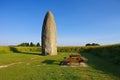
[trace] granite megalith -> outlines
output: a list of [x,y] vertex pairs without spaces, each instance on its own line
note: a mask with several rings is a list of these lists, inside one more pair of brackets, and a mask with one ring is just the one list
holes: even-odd
[[57,38],[56,25],[53,14],[49,11],[48,11],[45,16],[43,23],[42,30],[42,35],[41,39],[42,45],[42,54],[45,55],[57,55]]

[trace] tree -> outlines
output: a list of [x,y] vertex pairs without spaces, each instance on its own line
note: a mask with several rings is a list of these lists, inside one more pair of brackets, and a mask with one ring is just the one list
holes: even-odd
[[29,46],[29,43],[25,43],[25,46]]
[[89,43],[87,43],[86,46],[91,46],[91,44]]
[[35,43],[34,45],[31,41],[30,44],[31,48],[33,46],[35,46]]
[[29,46],[29,43],[24,42],[24,43],[19,44],[18,46]]
[[90,45],[95,46],[100,46],[100,45],[96,43],[93,43]]
[[88,43],[84,46],[100,46],[100,44],[96,43],[91,43],[93,44]]
[[40,45],[39,41],[36,45],[37,46],[39,47]]

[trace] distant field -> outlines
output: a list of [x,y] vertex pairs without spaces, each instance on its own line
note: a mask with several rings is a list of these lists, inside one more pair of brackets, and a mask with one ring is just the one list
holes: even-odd
[[[58,55],[56,56],[43,56],[39,55],[42,53],[38,50],[40,49],[22,48],[17,49],[13,47],[12,48],[6,47],[0,47],[0,80],[120,80],[120,70],[119,65],[116,65],[106,60],[102,59],[101,58],[101,57],[94,55],[88,52],[81,52],[81,53],[84,57],[88,58],[89,61],[88,62],[89,67],[61,67],[59,64],[62,59],[63,61],[63,57],[68,57],[70,52],[58,52]],[[75,52],[74,50],[73,52]]]

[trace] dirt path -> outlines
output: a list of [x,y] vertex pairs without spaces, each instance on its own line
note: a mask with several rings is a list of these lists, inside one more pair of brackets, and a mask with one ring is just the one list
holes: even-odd
[[[13,63],[4,65],[0,65],[0,69],[8,67],[14,65],[24,63],[22,62],[15,62],[17,63]],[[34,60],[38,57],[34,57],[29,60]]]
[[0,65],[0,69],[3,68],[5,68],[16,64],[20,64],[24,62],[15,62],[17,63],[13,63],[5,65]]

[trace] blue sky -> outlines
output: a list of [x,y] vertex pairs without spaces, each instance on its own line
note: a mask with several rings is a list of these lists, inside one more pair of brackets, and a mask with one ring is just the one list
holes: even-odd
[[55,19],[57,28],[58,40],[58,45],[64,45],[62,46],[68,45],[79,46],[84,45],[88,43],[111,44],[120,43],[120,0],[0,0],[0,45],[15,45],[24,42],[33,42],[35,43],[40,42],[41,44],[41,31],[44,18],[45,14],[49,9],[54,15]]

